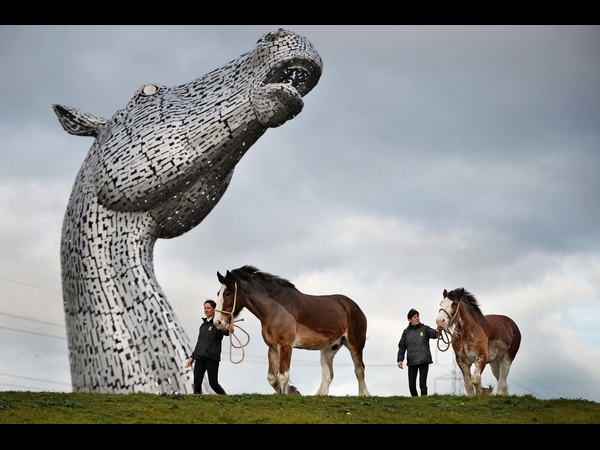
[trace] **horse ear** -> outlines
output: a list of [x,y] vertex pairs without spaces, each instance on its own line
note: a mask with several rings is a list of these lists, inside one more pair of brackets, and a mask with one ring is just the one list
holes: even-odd
[[443,292],[443,297],[446,298],[447,298],[448,294],[447,290],[445,288]]
[[458,300],[460,300],[464,294],[465,290],[464,287],[462,288],[461,289],[458,294]]
[[218,279],[221,284],[224,284],[224,278],[217,270],[217,275]]

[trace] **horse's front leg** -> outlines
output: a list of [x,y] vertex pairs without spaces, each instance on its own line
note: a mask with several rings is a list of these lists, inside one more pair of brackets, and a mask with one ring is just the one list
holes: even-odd
[[471,379],[470,365],[465,362],[457,357],[456,361],[463,375],[465,390],[467,396],[474,396],[474,388],[473,383]]
[[268,353],[268,361],[269,365],[267,377],[269,383],[274,389],[277,394],[282,392],[280,383],[279,382],[279,357],[276,350],[270,347],[269,346]]
[[485,354],[482,354],[477,356],[475,363],[475,369],[473,374],[471,378],[472,379],[472,383],[475,389],[475,395],[483,395],[482,389],[481,382],[482,373],[487,363],[487,358]]
[[281,393],[286,394],[290,394],[289,373],[291,362],[292,346],[287,340],[283,341],[278,344],[279,362],[279,368],[278,381],[281,389]]

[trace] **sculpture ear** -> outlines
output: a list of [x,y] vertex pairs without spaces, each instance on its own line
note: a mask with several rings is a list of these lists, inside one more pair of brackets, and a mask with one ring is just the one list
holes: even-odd
[[448,294],[447,290],[445,289],[444,288],[443,294],[443,298],[447,298]]
[[64,129],[70,134],[80,136],[90,136],[97,137],[104,127],[108,122],[106,119],[100,118],[76,109],[61,105],[53,104],[52,106],[59,119],[60,122]]

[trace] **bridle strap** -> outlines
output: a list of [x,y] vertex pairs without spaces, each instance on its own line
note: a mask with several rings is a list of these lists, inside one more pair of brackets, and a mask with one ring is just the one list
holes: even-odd
[[444,309],[442,308],[438,311],[441,312],[443,311],[448,317],[449,319],[449,325],[453,322],[456,317],[457,316],[460,304],[460,301],[457,301],[456,307],[453,314],[451,315]]
[[[446,328],[442,329],[438,328],[438,340],[437,345],[439,350],[443,352],[447,351],[451,344],[452,338],[451,340],[452,334]],[[456,306],[454,313],[451,316],[445,309],[441,308],[438,312],[444,312],[448,316],[449,320],[448,327],[454,321],[458,313],[460,303],[458,300]],[[443,350],[440,346],[440,342],[443,342],[446,346]]]
[[[235,334],[233,330],[229,331],[230,349],[230,361],[234,364],[238,364],[242,362],[245,357],[245,352],[244,347],[248,345],[250,341],[250,337],[248,333],[241,326],[236,326],[236,328],[242,331],[246,335],[247,339],[246,343],[242,344],[239,338]],[[233,306],[231,312],[227,311],[219,310],[214,310],[223,314],[228,314],[230,317],[230,322],[231,324],[239,322],[244,320],[243,318],[235,321],[233,317],[237,301],[237,282],[234,282],[234,299]],[[233,348],[238,348],[242,350],[242,358],[238,361],[233,361],[232,352],[233,354]],[[232,338],[235,338],[238,345],[234,345]]]

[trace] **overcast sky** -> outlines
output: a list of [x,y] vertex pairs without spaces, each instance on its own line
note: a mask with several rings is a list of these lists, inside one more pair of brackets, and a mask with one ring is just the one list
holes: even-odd
[[[215,298],[219,285],[216,274],[248,264],[290,280],[303,292],[313,294],[343,293],[357,301],[370,321],[365,354],[367,384],[373,396],[408,395],[407,371],[396,368],[397,347],[410,307],[419,310],[422,322],[434,327],[443,290],[464,287],[478,298],[484,313],[509,315],[519,326],[524,337],[508,380],[511,394],[531,394],[541,398],[583,398],[600,402],[600,28],[594,26],[333,26],[263,25],[259,26],[0,26],[0,390],[71,390],[62,301],[59,249],[62,222],[72,185],[93,139],[66,134],[50,106],[58,102],[109,120],[144,83],[178,85],[193,80],[253,49],[260,36],[281,26],[309,38],[323,59],[324,72],[298,117],[263,136],[238,164],[228,191],[212,213],[199,226],[181,237],[157,242],[155,249],[156,276],[192,342],[196,340],[204,299]],[[258,321],[246,310],[241,325],[252,335],[243,363],[231,364],[225,340],[219,381],[229,394],[273,392],[266,379],[267,361]],[[301,393],[314,395],[320,382],[319,352],[295,350],[290,377]],[[431,341],[434,360],[429,377],[429,392],[452,393],[453,352],[438,352]],[[335,360],[332,395],[356,395],[357,387],[347,350],[342,349]],[[497,385],[488,366],[483,383]]]

